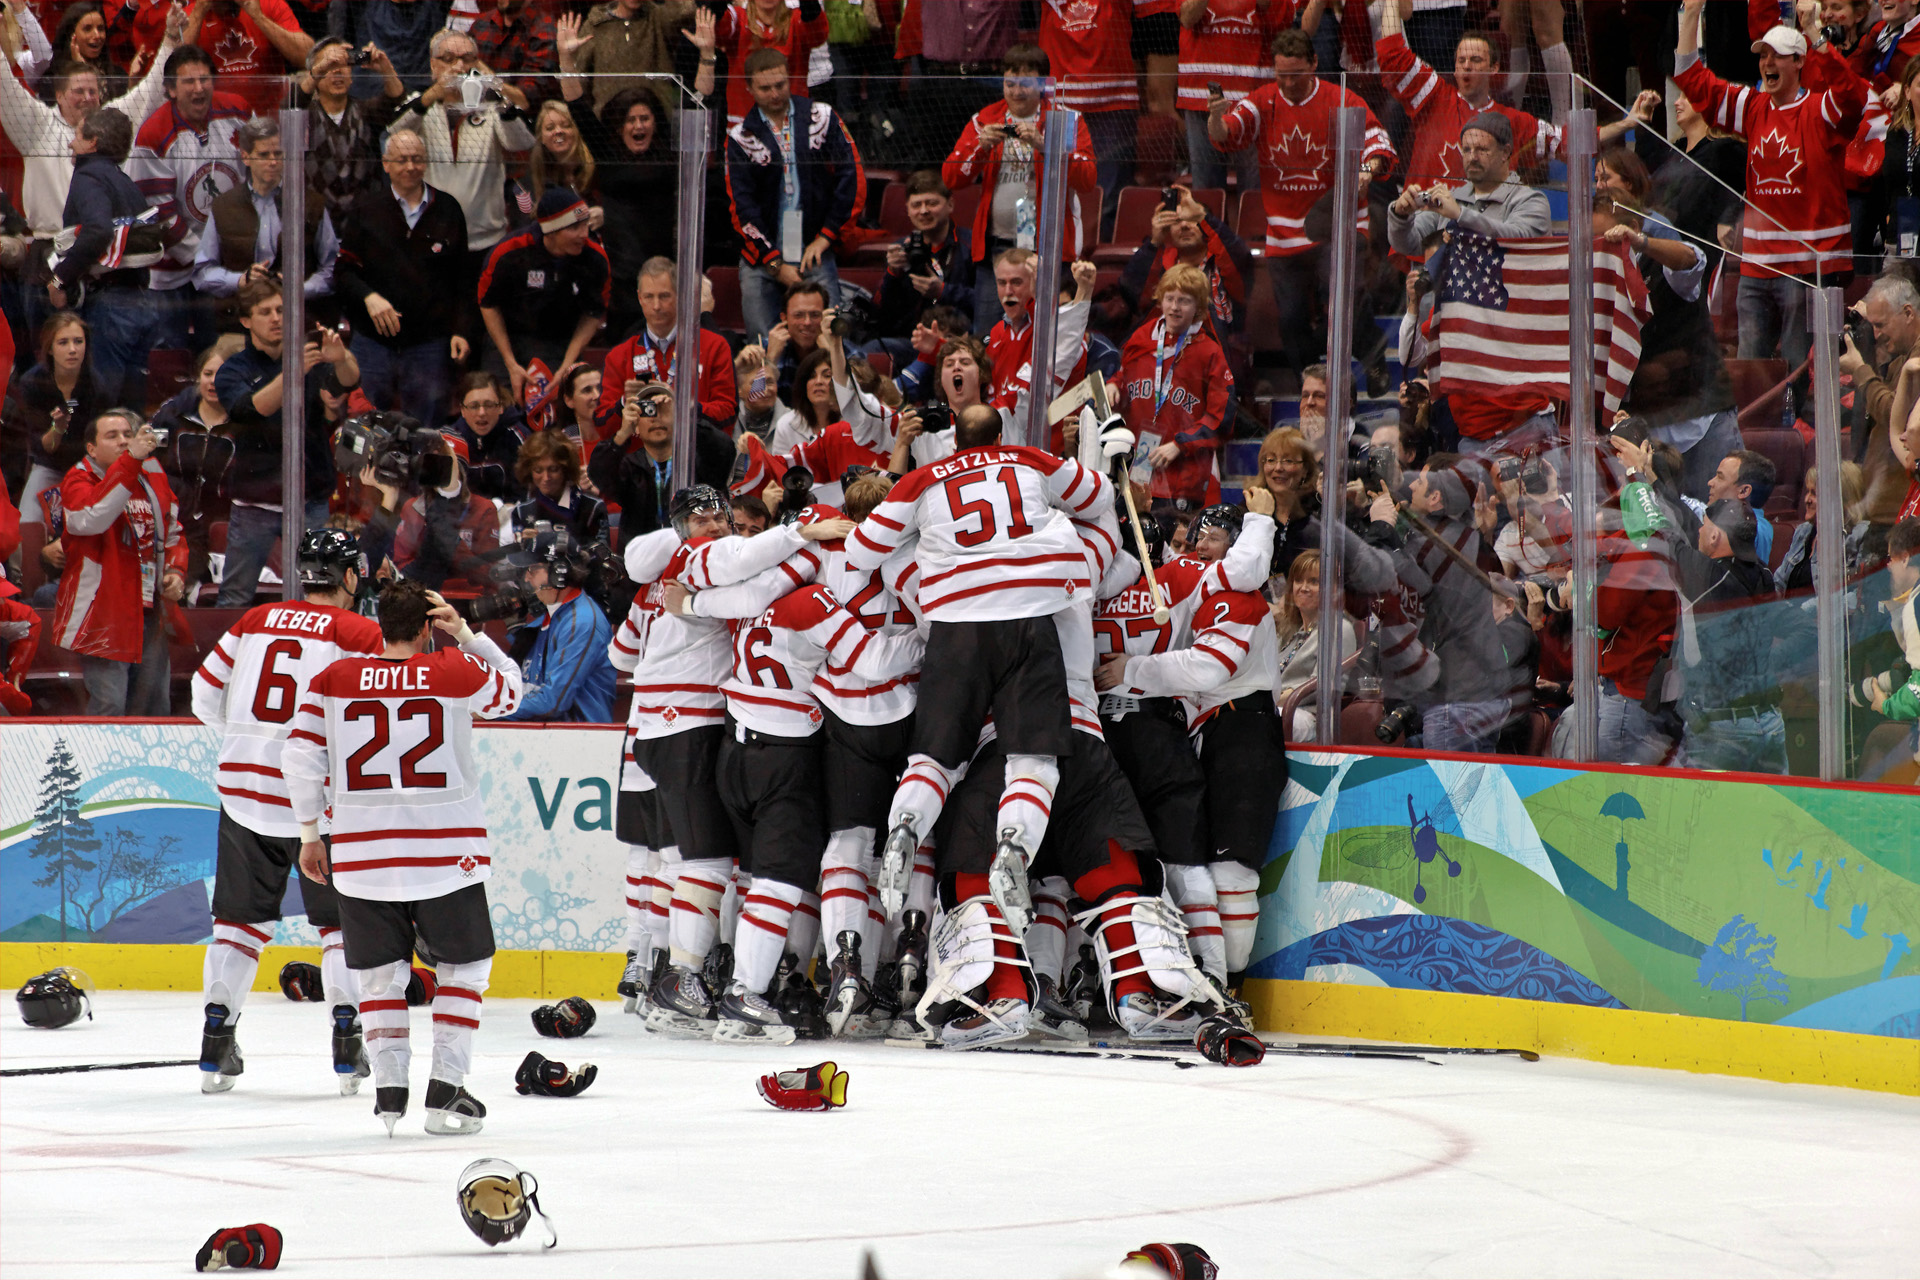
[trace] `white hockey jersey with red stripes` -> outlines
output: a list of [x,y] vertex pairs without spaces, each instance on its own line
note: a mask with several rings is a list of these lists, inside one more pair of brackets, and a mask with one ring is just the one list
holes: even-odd
[[295,603],[259,605],[249,610],[215,645],[196,672],[191,691],[194,716],[222,736],[216,775],[223,809],[239,824],[266,837],[290,838],[299,834],[281,767],[282,751],[303,695],[313,677],[344,657],[378,654],[384,647],[378,623],[329,604]]
[[807,737],[818,731],[824,718],[813,691],[816,674],[830,666],[845,678],[882,684],[917,670],[925,645],[916,631],[887,636],[869,630],[824,587],[816,583],[788,593],[760,615],[734,624],[733,669],[724,686],[729,714],[738,723],[760,732],[786,737]]
[[[1272,81],[1246,96],[1222,117],[1228,138],[1222,150],[1232,151],[1257,144],[1261,167],[1261,192],[1266,220],[1268,257],[1303,253],[1315,245],[1305,232],[1308,213],[1334,183],[1334,114],[1342,108],[1359,107],[1366,111],[1360,163],[1364,166],[1379,158],[1391,164],[1395,156],[1391,141],[1363,99],[1351,91],[1317,79],[1305,101],[1291,102]],[[1368,183],[1360,183],[1356,223],[1362,238],[1369,232]]]
[[473,718],[495,719],[511,715],[518,707],[523,685],[520,669],[486,635],[477,633],[464,646],[398,660],[360,656],[335,662],[310,682],[283,753],[283,766],[297,823],[317,822],[330,795],[332,824],[332,884],[346,896],[379,901],[419,901],[442,896],[487,879],[491,870],[485,804],[472,744]]
[[631,674],[638,666],[653,619],[662,611],[655,594],[647,589],[658,581],[680,544],[679,536],[672,528],[664,528],[637,536],[627,544],[623,557],[628,579],[640,585],[628,612],[609,641],[608,659],[616,669]]
[[1129,658],[1123,683],[1111,692],[1132,697],[1183,697],[1198,708],[1191,726],[1197,729],[1215,709],[1240,697],[1262,697],[1271,701],[1278,670],[1278,646],[1267,601],[1252,592],[1226,590],[1196,593],[1199,597],[1192,617],[1193,641],[1190,647]]
[[1138,109],[1137,75],[1131,47],[1132,27],[1131,0],[1041,0],[1038,40],[1056,80],[1055,105],[1083,113]]
[[918,536],[919,604],[926,617],[934,622],[991,621],[1051,615],[1094,587],[1088,555],[1073,521],[1114,500],[1112,486],[1103,476],[1075,461],[1032,448],[995,445],[957,453],[945,461],[912,471],[847,539],[848,560],[854,569],[878,569],[912,538]]

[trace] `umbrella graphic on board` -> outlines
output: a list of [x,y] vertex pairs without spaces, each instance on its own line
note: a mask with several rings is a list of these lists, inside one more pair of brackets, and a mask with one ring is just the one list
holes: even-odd
[[1625,836],[1625,819],[1644,819],[1646,815],[1635,797],[1624,792],[1615,792],[1603,802],[1600,811],[1601,815],[1620,819],[1620,838],[1616,844],[1616,892],[1623,901],[1628,898],[1629,851]]

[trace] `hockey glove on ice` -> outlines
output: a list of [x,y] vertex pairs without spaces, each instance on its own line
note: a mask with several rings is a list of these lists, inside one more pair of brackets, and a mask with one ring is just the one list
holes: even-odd
[[1258,1036],[1236,1019],[1226,1015],[1214,1015],[1203,1022],[1196,1036],[1196,1047],[1203,1056],[1222,1065],[1239,1067],[1256,1065],[1265,1059],[1265,1046]]
[[775,1108],[793,1111],[825,1111],[845,1106],[848,1074],[838,1069],[835,1063],[828,1061],[806,1068],[764,1075],[757,1082],[758,1093]]
[[319,966],[306,962],[289,962],[283,966],[279,976],[280,987],[289,1000],[299,1002],[317,1002],[324,998],[322,975]]
[[1217,1266],[1203,1247],[1189,1243],[1148,1243],[1129,1253],[1124,1261],[1143,1260],[1159,1268],[1172,1280],[1216,1280],[1218,1273]]
[[585,1035],[595,1024],[597,1013],[589,1002],[579,997],[569,997],[553,1005],[543,1005],[532,1011],[531,1018],[536,1031],[543,1036],[554,1038],[575,1038]]
[[585,1062],[577,1069],[571,1070],[563,1063],[548,1059],[534,1050],[528,1054],[516,1071],[516,1089],[519,1094],[552,1097],[573,1097],[583,1092],[597,1078],[597,1066]]
[[282,1236],[278,1230],[265,1224],[251,1224],[247,1226],[217,1230],[200,1248],[195,1255],[196,1271],[208,1272],[224,1268],[276,1269],[281,1256]]

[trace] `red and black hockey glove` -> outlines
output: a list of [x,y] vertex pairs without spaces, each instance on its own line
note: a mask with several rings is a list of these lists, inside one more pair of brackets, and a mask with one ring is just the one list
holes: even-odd
[[1156,1266],[1172,1280],[1216,1280],[1218,1268],[1208,1253],[1200,1246],[1189,1243],[1149,1243],[1130,1252],[1123,1261],[1144,1260]]
[[433,970],[416,965],[411,966],[406,995],[406,1000],[409,1007],[418,1007],[430,1004],[437,993],[437,978]]
[[1256,1065],[1264,1059],[1266,1048],[1258,1036],[1236,1019],[1226,1015],[1214,1015],[1203,1022],[1196,1036],[1196,1048],[1205,1058],[1229,1066],[1240,1067]]
[[536,1031],[543,1036],[554,1038],[576,1038],[584,1035],[595,1025],[597,1014],[592,1004],[580,997],[569,997],[553,1005],[543,1005],[532,1011],[531,1018]]
[[849,1075],[838,1069],[835,1063],[828,1061],[811,1067],[763,1075],[757,1082],[758,1093],[775,1108],[793,1111],[825,1111],[845,1106]]
[[298,1002],[318,1002],[324,1000],[324,990],[321,969],[315,964],[304,962],[289,962],[283,966],[279,976],[279,985],[288,999]]
[[281,1255],[282,1237],[278,1230],[266,1224],[252,1224],[245,1226],[218,1230],[200,1247],[195,1256],[196,1271],[207,1272],[224,1268],[276,1270]]
[[571,1070],[563,1063],[547,1059],[536,1051],[531,1051],[516,1070],[516,1089],[519,1094],[552,1097],[573,1097],[584,1091],[597,1078],[597,1066],[584,1062],[579,1068]]

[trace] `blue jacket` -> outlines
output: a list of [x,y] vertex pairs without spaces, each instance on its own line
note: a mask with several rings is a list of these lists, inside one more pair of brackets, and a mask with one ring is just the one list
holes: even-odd
[[613,634],[604,613],[594,601],[574,588],[571,595],[535,625],[539,634],[522,666],[525,686],[520,705],[511,719],[611,723],[615,673],[606,653]]
[[[794,128],[803,244],[821,236],[837,249],[842,231],[853,221],[864,197],[865,178],[858,152],[840,117],[827,105],[796,95],[790,99],[789,116]],[[782,264],[780,210],[785,164],[774,128],[757,106],[726,137],[726,178],[734,224],[743,241],[742,260],[747,265],[774,268]]]
[[[79,227],[74,242],[54,274],[65,292],[73,293],[77,283],[102,261],[116,230],[116,220],[135,218],[146,210],[147,199],[117,163],[103,155],[92,153],[76,157],[63,213],[64,225]],[[109,270],[95,281],[95,287],[120,286],[145,289],[150,281],[147,268]]]

